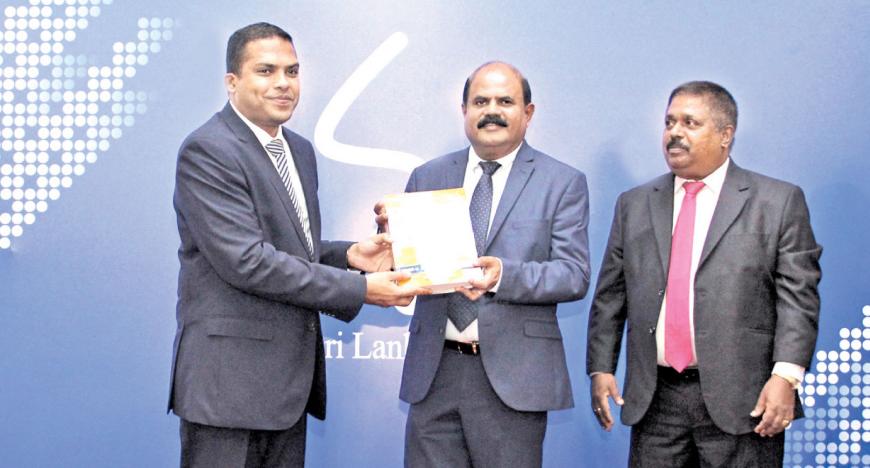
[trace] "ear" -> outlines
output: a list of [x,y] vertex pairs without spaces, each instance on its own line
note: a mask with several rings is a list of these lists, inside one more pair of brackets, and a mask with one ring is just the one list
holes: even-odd
[[530,103],[525,106],[524,113],[526,117],[526,123],[530,122],[533,116],[535,109],[535,107],[534,103]]
[[233,94],[235,91],[238,78],[234,73],[226,73],[224,80],[225,86],[228,94]]
[[732,125],[728,125],[721,131],[722,137],[721,146],[724,148],[728,148],[731,144],[733,140],[735,129]]

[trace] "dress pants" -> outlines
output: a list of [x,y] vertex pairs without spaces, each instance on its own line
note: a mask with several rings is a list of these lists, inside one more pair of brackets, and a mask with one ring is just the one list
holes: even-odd
[[223,428],[194,423],[183,419],[180,420],[181,452],[181,468],[290,468],[303,467],[305,458],[306,428],[307,413],[303,413],[299,421],[289,429],[276,431]]
[[547,421],[547,412],[520,412],[506,406],[492,388],[479,355],[462,354],[453,350],[444,350],[434,381],[425,399],[411,406],[406,423],[405,466],[410,468],[429,467],[447,467],[451,468],[474,467],[478,468],[491,467],[540,467]]
[[642,420],[632,428],[629,466],[633,468],[657,468],[704,467],[739,468],[750,467],[769,468],[782,466],[784,447],[784,432],[768,439],[753,433],[734,435],[723,432],[713,422],[704,403],[697,370],[687,369],[682,375],[670,368],[659,367],[657,388],[650,407]]

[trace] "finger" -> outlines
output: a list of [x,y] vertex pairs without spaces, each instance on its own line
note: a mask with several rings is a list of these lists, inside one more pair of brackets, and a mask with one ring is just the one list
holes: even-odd
[[761,421],[756,428],[755,432],[763,436],[771,436],[779,432],[778,426],[784,418],[775,411],[770,408],[763,413]]
[[388,245],[392,243],[392,240],[390,234],[386,232],[382,233],[376,234],[371,237],[371,241],[378,245]]
[[412,301],[413,300],[413,296],[411,297],[401,297],[397,299],[396,304],[396,305],[404,307],[409,305]]
[[383,201],[378,201],[374,206],[373,211],[377,214],[379,215],[386,212],[385,207],[385,205]]
[[611,383],[608,389],[609,394],[616,404],[621,406],[625,403],[617,387],[615,379],[610,382]]
[[484,292],[478,289],[458,288],[455,290],[470,300],[475,301],[481,297]]
[[386,276],[389,281],[394,281],[398,282],[406,280],[411,277],[409,273],[402,271],[396,271],[392,272],[385,272]]
[[759,417],[764,413],[766,405],[766,398],[763,392],[759,397],[756,404],[754,408],[749,415],[752,417]]

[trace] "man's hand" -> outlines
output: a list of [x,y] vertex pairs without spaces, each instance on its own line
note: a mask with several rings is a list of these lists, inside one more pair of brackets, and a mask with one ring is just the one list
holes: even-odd
[[376,215],[375,220],[378,227],[378,232],[380,233],[389,232],[388,216],[386,211],[385,206],[383,201],[378,201],[375,205],[373,209]]
[[374,235],[367,239],[351,245],[347,253],[348,265],[363,271],[370,272],[375,272],[388,271],[393,268],[392,244],[388,233]]
[[483,278],[479,280],[473,280],[469,282],[470,287],[466,288],[460,287],[456,288],[456,291],[461,293],[469,299],[473,301],[478,299],[497,284],[501,275],[501,261],[496,257],[484,256],[479,258],[474,262],[474,266],[483,268]]
[[781,432],[789,426],[793,420],[794,402],[794,390],[789,382],[785,379],[776,375],[772,375],[763,388],[756,403],[755,407],[750,414],[753,418],[761,416],[761,422],[754,428],[754,432],[764,437],[771,437]]
[[411,285],[400,286],[395,282],[411,278],[406,272],[379,272],[366,275],[367,284],[365,302],[368,304],[378,305],[384,307],[397,306],[407,306],[418,295],[422,295],[431,294],[431,290]]
[[590,390],[592,410],[602,428],[607,431],[611,430],[614,424],[614,420],[611,414],[608,398],[612,398],[617,405],[621,406],[625,403],[619,392],[616,380],[614,375],[610,373],[597,373],[591,377],[591,386]]

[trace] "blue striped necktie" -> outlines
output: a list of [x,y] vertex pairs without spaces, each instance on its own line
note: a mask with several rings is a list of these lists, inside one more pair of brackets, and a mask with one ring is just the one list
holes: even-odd
[[280,176],[286,188],[297,216],[303,228],[305,234],[306,246],[309,254],[313,256],[314,249],[308,219],[304,214],[300,206],[291,178],[288,166],[287,158],[285,156],[284,147],[281,139],[274,139],[264,147],[274,159]]

